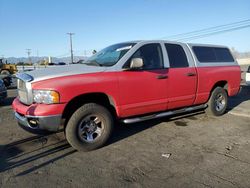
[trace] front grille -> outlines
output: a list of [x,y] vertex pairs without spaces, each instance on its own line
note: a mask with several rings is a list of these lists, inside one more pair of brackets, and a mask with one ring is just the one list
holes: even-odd
[[20,101],[25,104],[28,104],[28,94],[25,82],[23,80],[19,79],[18,78],[17,82],[18,96]]

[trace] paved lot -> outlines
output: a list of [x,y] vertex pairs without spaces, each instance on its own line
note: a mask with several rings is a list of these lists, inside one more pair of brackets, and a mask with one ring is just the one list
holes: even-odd
[[230,109],[228,113],[221,117],[207,117],[205,113],[201,112],[183,117],[168,118],[140,123],[127,126],[118,125],[110,142],[104,147],[95,151],[84,153],[74,151],[65,141],[63,133],[59,133],[44,137],[34,136],[24,131],[16,125],[10,104],[16,94],[16,89],[9,90],[9,98],[0,108],[0,187],[99,187],[215,187],[250,187],[250,118],[231,114],[231,112],[243,103],[247,103],[249,108],[250,87],[243,87],[242,92],[239,96],[230,99]]
[[117,125],[114,135],[105,147],[95,151],[84,153],[74,151],[66,142],[63,133],[59,133],[43,137],[29,134],[16,125],[10,104],[16,95],[16,89],[8,90],[9,98],[0,107],[0,187],[115,187],[237,187],[250,187],[250,110],[250,88],[243,84],[241,93],[237,96],[230,98],[228,113],[221,117],[207,117],[204,111],[173,118],[167,118],[130,125]]

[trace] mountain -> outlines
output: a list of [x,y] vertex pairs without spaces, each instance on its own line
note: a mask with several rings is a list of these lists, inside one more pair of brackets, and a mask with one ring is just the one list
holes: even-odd
[[[19,62],[25,62],[23,63],[29,62],[29,59],[26,57],[7,57],[9,58],[5,58],[4,61],[7,60],[7,62],[13,64],[17,64]],[[53,63],[61,62],[70,63],[71,61],[71,57],[60,57],[62,58],[51,57]],[[47,61],[49,58],[44,56],[42,57],[31,57],[32,64],[33,63],[37,63],[41,61],[46,59]],[[74,62],[76,62],[80,60],[85,60],[89,57],[83,56],[74,56]]]

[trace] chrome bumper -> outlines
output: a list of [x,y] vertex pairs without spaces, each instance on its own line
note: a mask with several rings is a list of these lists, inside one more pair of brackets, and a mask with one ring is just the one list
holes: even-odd
[[15,117],[17,120],[19,125],[26,130],[34,133],[36,130],[39,131],[57,132],[59,129],[62,123],[61,124],[62,120],[61,115],[45,116],[25,116],[15,112]]

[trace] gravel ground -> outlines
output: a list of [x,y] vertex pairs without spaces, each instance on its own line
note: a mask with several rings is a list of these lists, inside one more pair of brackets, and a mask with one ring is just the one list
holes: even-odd
[[[63,133],[59,133],[43,137],[32,135],[26,132],[17,126],[10,104],[16,95],[16,89],[8,90],[9,97],[0,108],[0,187],[106,187],[228,187],[250,187],[250,118],[232,115],[228,113],[220,117],[208,117],[203,111],[173,118],[168,118],[129,125],[117,125],[113,137],[106,146],[98,150],[84,153],[74,151],[66,142]],[[249,99],[250,87],[244,87],[244,92],[230,102],[229,110]]]

